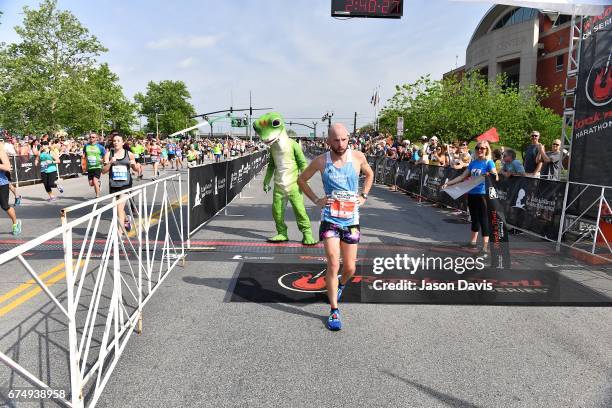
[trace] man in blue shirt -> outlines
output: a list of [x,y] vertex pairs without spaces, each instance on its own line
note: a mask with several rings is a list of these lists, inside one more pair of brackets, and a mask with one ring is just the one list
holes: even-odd
[[501,172],[505,177],[518,176],[525,176],[525,170],[520,161],[516,159],[516,152],[511,149],[506,149],[503,154],[503,163],[502,167]]

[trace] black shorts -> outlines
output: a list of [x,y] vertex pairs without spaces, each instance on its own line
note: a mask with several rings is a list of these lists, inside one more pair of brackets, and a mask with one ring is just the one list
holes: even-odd
[[174,160],[175,156],[175,154],[168,153],[168,159],[170,160]]
[[137,163],[141,164],[145,164],[145,158],[143,156],[139,156],[136,160]]
[[109,186],[109,193],[112,194],[132,188],[132,185],[126,185],[128,186],[116,187]]
[[6,176],[10,184],[11,181],[12,183],[12,179],[11,172],[7,172],[5,171]]
[[1,185],[0,188],[0,208],[5,211],[8,211],[10,207],[9,202],[9,185],[7,184],[5,185]]
[[89,169],[87,173],[88,175],[88,180],[90,181],[94,179],[95,178],[100,179],[101,175],[101,169]]

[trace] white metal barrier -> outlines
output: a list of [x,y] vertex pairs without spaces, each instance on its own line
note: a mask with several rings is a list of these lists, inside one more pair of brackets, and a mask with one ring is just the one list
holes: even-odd
[[[185,258],[181,178],[179,174],[64,209],[62,213],[62,226],[0,255],[0,265],[22,266],[32,277],[64,317],[68,328],[67,344],[70,382],[69,386],[70,396],[53,398],[58,402],[71,407],[95,406],[134,330],[142,332],[143,308],[176,265]],[[25,254],[60,236],[63,244],[65,279],[64,292],[52,291],[38,275],[32,265],[34,261],[27,259]],[[43,390],[54,391],[49,384],[29,371],[2,350],[0,356],[1,360],[30,383]],[[127,212],[132,218],[133,226],[129,228],[119,222],[120,206],[125,206]],[[78,210],[85,211],[84,215],[68,220],[68,215],[74,215]],[[97,245],[102,251],[94,254]],[[86,224],[85,233],[80,232]]]

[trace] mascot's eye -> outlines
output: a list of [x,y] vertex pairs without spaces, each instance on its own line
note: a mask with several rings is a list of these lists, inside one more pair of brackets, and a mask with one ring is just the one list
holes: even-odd
[[278,127],[282,124],[281,123],[280,119],[274,119],[272,122],[272,126],[274,127]]

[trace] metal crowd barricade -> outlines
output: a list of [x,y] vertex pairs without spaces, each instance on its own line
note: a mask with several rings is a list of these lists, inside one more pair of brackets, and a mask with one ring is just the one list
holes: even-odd
[[[578,182],[568,182],[563,203],[562,214],[557,243],[558,248],[563,245],[562,241],[569,232],[576,232],[577,238],[568,246],[572,249],[597,257],[606,262],[612,260],[612,243],[609,239],[612,232],[612,226],[606,231],[602,230],[605,224],[612,224],[612,208],[611,203],[612,187]],[[576,189],[577,193],[569,194],[572,187]],[[575,205],[575,210],[571,211]]]
[[[0,255],[0,264],[17,268],[20,264],[48,297],[64,319],[60,324],[67,326],[66,350],[70,382],[67,398],[53,396],[57,403],[71,407],[95,406],[133,332],[142,332],[143,308],[177,264],[185,258],[181,178],[179,174],[66,208],[61,213],[62,226]],[[53,291],[36,272],[28,255],[34,250],[57,238],[62,240],[66,288],[63,292]],[[0,351],[0,359],[29,383],[43,390],[54,391],[49,374],[36,376],[32,372],[42,366],[28,370],[17,360],[20,355],[20,343],[15,343],[8,352]],[[132,218],[134,227],[128,228],[119,223],[118,207],[121,203]],[[69,215],[76,217],[69,221]]]

